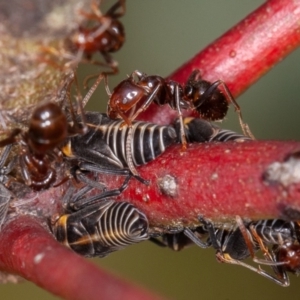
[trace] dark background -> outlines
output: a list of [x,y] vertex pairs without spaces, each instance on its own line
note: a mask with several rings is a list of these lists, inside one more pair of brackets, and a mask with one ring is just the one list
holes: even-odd
[[[126,29],[126,43],[119,53],[114,54],[120,65],[120,74],[109,80],[111,89],[128,74],[137,69],[149,74],[156,74],[166,76],[260,5],[264,2],[256,0],[249,1],[229,0],[223,1],[193,0],[183,1],[165,0],[137,1],[127,0],[127,13],[122,20]],[[300,280],[291,274],[291,288],[282,288],[268,280],[241,267],[216,263],[213,249],[203,250],[194,246],[179,253],[157,247],[148,241],[112,254],[104,259],[93,259],[95,263],[172,299],[290,299],[298,297]],[[300,85],[300,50],[293,53],[242,95],[238,99],[245,119],[257,139],[299,139]],[[11,284],[0,286],[1,299],[57,299],[30,283],[15,285]],[[105,110],[107,98],[102,84],[97,90],[104,92],[95,94],[88,106],[89,110]],[[231,111],[221,126],[241,132],[236,114]],[[82,76],[98,72],[96,67],[84,68],[80,69]],[[116,1],[105,1],[106,8]]]

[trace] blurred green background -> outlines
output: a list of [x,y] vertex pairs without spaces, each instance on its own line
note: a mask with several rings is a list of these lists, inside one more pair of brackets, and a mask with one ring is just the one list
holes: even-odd
[[[120,74],[109,80],[111,89],[128,74],[137,69],[150,74],[168,75],[191,57],[264,2],[256,0],[249,1],[229,0],[224,1],[192,0],[183,1],[165,0],[137,1],[127,0],[127,13],[122,19],[126,29],[126,43],[119,53],[114,55],[120,66]],[[94,259],[93,262],[124,277],[172,299],[290,299],[298,297],[300,280],[291,274],[291,287],[283,288],[241,267],[216,263],[213,249],[203,250],[195,246],[178,253],[155,246],[149,242],[146,242],[109,255],[106,259]],[[299,139],[300,85],[300,50],[294,52],[248,90],[238,99],[245,121],[249,124],[254,135],[260,139]],[[57,299],[30,283],[23,283],[18,285],[9,284],[0,286],[1,299]],[[102,85],[98,88],[103,93],[95,93],[92,100],[88,105],[89,110],[105,110],[107,98]],[[240,132],[236,114],[231,111],[222,126]],[[82,77],[98,71],[95,67],[82,67],[80,70]],[[108,7],[115,2],[106,0],[103,7]]]

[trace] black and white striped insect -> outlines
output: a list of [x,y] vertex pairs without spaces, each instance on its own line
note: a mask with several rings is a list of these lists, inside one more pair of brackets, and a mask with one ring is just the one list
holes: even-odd
[[274,244],[272,245],[278,244],[278,245],[290,242],[294,243],[295,242],[300,242],[300,227],[298,223],[299,222],[280,220],[282,219],[269,219],[265,220],[261,220],[247,224],[247,228],[251,229],[251,231],[256,233],[265,243],[270,244]]
[[[187,117],[183,119],[185,134],[188,143],[192,143],[215,142],[222,142],[235,141],[240,142],[247,141],[252,139],[247,136],[225,129],[223,129],[211,123],[200,118]],[[178,139],[182,136],[179,134],[180,128],[180,123],[178,119],[174,125],[175,131],[176,129]],[[177,142],[181,142],[179,139]]]
[[[153,160],[165,151],[167,148],[175,143],[177,138],[175,129],[171,126],[167,126],[157,125],[145,122],[136,121],[130,129],[126,126],[121,129],[122,120],[111,120],[104,114],[96,112],[85,112],[85,118],[88,129],[87,133],[83,135],[79,135],[69,138],[67,142],[62,148],[63,153],[71,160],[77,160],[80,169],[95,172],[112,174],[131,175],[129,168],[130,164],[137,166],[145,164]],[[130,141],[130,149],[125,149],[128,141],[129,130],[133,129]],[[132,155],[132,161],[128,161],[127,151],[131,151]],[[136,177],[145,183],[145,180],[136,175]]]
[[[80,208],[76,211],[70,210],[70,213],[62,215],[57,219],[52,227],[53,232],[57,240],[77,253],[87,257],[103,257],[114,251],[122,249],[129,245],[141,242],[149,238],[148,233],[149,226],[147,216],[130,203],[123,201],[118,202],[108,198],[102,199],[104,197],[101,193],[93,197],[89,197],[79,205]],[[75,197],[71,202],[77,202],[79,198]],[[67,205],[71,208],[70,201]]]

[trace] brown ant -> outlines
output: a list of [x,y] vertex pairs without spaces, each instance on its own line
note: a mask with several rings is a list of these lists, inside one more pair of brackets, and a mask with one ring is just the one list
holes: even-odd
[[277,267],[279,268],[281,277],[285,278],[287,277],[286,272],[287,271],[297,275],[299,275],[300,271],[300,245],[298,244],[287,243],[281,246],[279,246],[276,250],[275,248],[276,261],[283,265]]
[[[120,0],[112,6],[105,14],[102,14],[96,1],[92,1],[91,8],[93,13],[89,13],[84,11],[80,11],[80,14],[84,16],[86,20],[96,21],[93,27],[81,26],[67,39],[66,43],[69,48],[83,54],[87,60],[89,62],[96,65],[105,66],[111,68],[110,72],[103,72],[108,75],[118,73],[118,63],[111,57],[110,53],[118,51],[122,46],[125,40],[125,34],[123,25],[118,19],[124,15],[125,11],[125,0]],[[106,62],[92,61],[92,55],[97,52],[100,52]],[[87,80],[98,75],[100,74],[88,76]],[[117,12],[118,8],[121,11]]]
[[[103,66],[111,69],[102,73],[109,75],[118,74],[118,63],[112,58],[110,53],[118,51],[122,46],[125,41],[125,33],[123,25],[118,19],[125,14],[125,0],[119,0],[103,15],[98,6],[100,5],[96,0],[92,0],[91,7],[92,12],[87,12],[80,9],[79,14],[83,16],[86,21],[92,21],[92,26],[80,25],[77,29],[70,33],[70,36],[65,41],[64,50],[58,50],[50,46],[41,46],[40,50],[42,54],[40,60],[56,68],[61,69],[60,64],[56,62],[61,59],[67,60],[70,62],[65,63],[63,69],[74,69],[74,65],[77,66],[78,62],[89,63],[94,65]],[[92,55],[98,52],[104,57],[104,62],[92,60]],[[99,76],[99,73],[87,77],[85,81],[85,86],[90,79]],[[55,59],[45,57],[45,53],[55,57]]]
[[[132,121],[136,119],[140,113],[146,110],[152,102],[160,106],[167,104],[178,113],[180,128],[180,136],[184,151],[187,146],[187,141],[184,127],[184,123],[181,110],[184,109],[191,109],[197,112],[201,118],[212,121],[222,120],[226,116],[230,101],[234,106],[237,111],[241,127],[245,135],[255,139],[247,125],[243,121],[240,107],[235,100],[226,85],[222,80],[218,80],[212,83],[202,79],[199,70],[194,70],[189,77],[186,83],[182,85],[175,81],[169,79],[165,79],[157,75],[147,75],[139,71],[134,71],[129,77],[118,84],[114,89],[112,93],[110,93],[107,82],[107,77],[105,73],[100,75],[82,102],[86,103],[101,81],[104,78],[106,90],[110,97],[107,109],[107,114],[111,119],[122,118],[127,126],[132,127]],[[132,163],[128,165],[133,174],[138,175]],[[127,153],[127,161],[130,162],[131,158],[131,154],[129,150]],[[131,142],[129,134],[127,150]],[[222,90],[217,87],[222,86]]]
[[[19,141],[22,149],[18,160],[19,161],[20,169],[25,184],[36,190],[46,189],[53,185],[56,178],[55,164],[58,156],[56,148],[65,141],[67,137],[78,134],[82,134],[87,130],[83,122],[80,126],[76,121],[71,127],[66,115],[62,109],[58,104],[51,102],[46,102],[39,105],[33,112],[29,122],[29,127],[27,131],[17,128],[11,131],[8,137],[0,141],[0,148]],[[71,76],[67,81],[68,90],[75,77]],[[73,120],[76,120],[73,109],[73,107],[70,102],[71,111]],[[81,112],[81,116],[84,117],[82,107],[79,105]],[[20,139],[16,138],[20,135]]]
[[[251,270],[269,279],[282,286],[289,286],[289,278],[286,271],[298,274],[300,270],[300,248],[299,244],[300,236],[300,228],[298,222],[288,221],[277,219],[263,220],[255,221],[245,224],[241,218],[237,215],[236,220],[236,225],[229,229],[224,226],[217,227],[211,222],[201,217],[198,218],[204,225],[209,235],[209,242],[204,242],[192,233],[187,231],[186,235],[192,239],[198,246],[205,248],[212,245],[217,251],[216,256],[217,260],[221,262],[239,265]],[[268,273],[259,267],[256,268],[242,261],[250,255],[255,263],[272,266],[275,275]],[[260,259],[255,256],[256,250],[260,250],[264,256],[264,259]],[[272,246],[271,250],[267,245]]]
[[[177,110],[180,120],[182,143],[185,149],[187,141],[185,137],[181,109],[191,109],[197,112],[201,118],[212,121],[222,120],[226,116],[230,102],[233,104],[238,114],[240,123],[244,134],[253,138],[253,136],[248,127],[243,121],[241,111],[225,83],[221,79],[211,83],[202,79],[199,70],[196,70],[191,73],[186,83],[182,85],[172,80],[166,79],[156,75],[149,76],[138,71],[134,71],[129,77],[116,86],[113,92],[110,96],[107,112],[110,118],[114,118],[121,117],[128,126],[131,126],[131,122],[138,117],[139,114],[147,109],[152,102],[158,105],[163,105],[168,104],[172,109]],[[219,90],[218,86],[222,86],[223,90]]]

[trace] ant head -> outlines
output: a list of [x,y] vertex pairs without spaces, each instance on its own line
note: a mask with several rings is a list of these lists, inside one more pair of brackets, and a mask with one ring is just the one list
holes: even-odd
[[191,76],[187,82],[184,88],[184,99],[189,102],[193,109],[198,112],[201,117],[207,120],[222,120],[227,113],[228,109],[228,104],[227,100],[225,96],[220,89],[216,85],[202,79],[196,80],[193,72]]
[[29,127],[27,134],[28,145],[33,152],[42,154],[48,151],[53,149],[57,146],[64,141],[68,134],[68,124],[67,119],[64,113],[60,107],[57,104],[50,102],[39,105],[36,109],[35,109],[30,120]]
[[[115,52],[119,50],[123,45],[125,41],[125,32],[124,27],[121,22],[120,22],[117,20],[113,20],[111,23],[111,25],[107,32],[108,36],[109,34],[109,39],[108,48],[103,51],[110,52]],[[103,44],[103,49],[104,49],[104,45]],[[102,51],[102,49],[99,50]]]
[[283,263],[283,262],[286,263],[282,266],[285,270],[298,275],[300,272],[300,245],[288,243],[280,247],[277,250],[276,261]]

